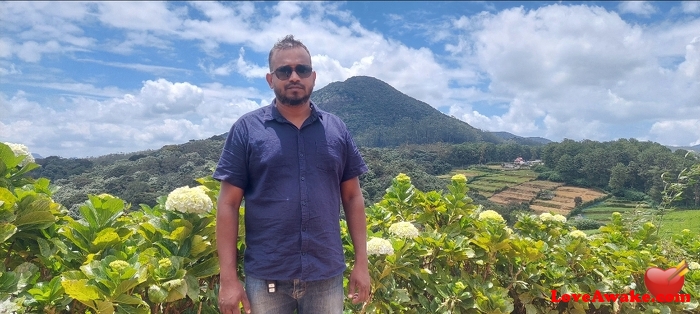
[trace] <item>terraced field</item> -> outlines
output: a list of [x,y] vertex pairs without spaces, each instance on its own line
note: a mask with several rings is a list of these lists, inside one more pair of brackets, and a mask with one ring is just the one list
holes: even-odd
[[489,200],[495,203],[506,205],[510,203],[529,203],[534,199],[535,199],[538,193],[543,190],[553,190],[562,185],[562,183],[559,183],[547,181],[530,181],[506,189],[490,197]]
[[[593,189],[565,186],[561,183],[556,182],[535,180],[537,175],[534,171],[527,169],[506,170],[497,165],[486,168],[472,168],[454,171],[442,177],[447,179],[456,174],[461,173],[468,177],[468,187],[472,190],[477,192],[495,203],[504,205],[526,203],[530,203],[530,209],[537,213],[552,212],[567,215],[575,206],[574,198],[581,197],[584,203],[604,197],[606,194]],[[553,191],[552,199],[537,199],[538,193],[542,191]]]
[[613,197],[594,206],[583,209],[582,216],[585,218],[596,220],[605,223],[609,222],[613,212],[619,212],[623,214],[637,208],[649,208],[648,204],[644,202],[639,202],[629,201]]
[[565,215],[575,208],[575,203],[574,199],[577,197],[581,197],[583,203],[589,202],[606,196],[607,194],[596,190],[584,188],[567,186],[556,187],[554,191],[554,197],[550,200],[535,200],[530,207],[533,211],[540,213],[549,211]]
[[[536,213],[551,212],[564,215],[568,215],[570,211],[574,209],[575,205],[574,198],[581,197],[583,202],[588,202],[605,196],[607,194],[591,189],[565,186],[561,183],[546,181],[533,181],[514,186],[495,194],[489,198],[493,202],[505,205],[511,203],[530,203],[530,209]],[[552,199],[537,199],[538,193],[544,190],[554,191]]]
[[510,188],[535,179],[536,177],[536,172],[529,170],[516,170],[504,171],[496,169],[485,173],[476,177],[468,183],[469,188],[475,190],[485,197],[491,197],[493,194],[506,188]]

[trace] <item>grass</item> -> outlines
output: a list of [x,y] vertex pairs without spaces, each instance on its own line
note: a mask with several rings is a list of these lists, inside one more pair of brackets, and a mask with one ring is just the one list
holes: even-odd
[[700,234],[700,209],[693,210],[677,210],[669,212],[665,215],[661,225],[660,234],[664,237],[673,234],[678,234],[682,229],[687,229],[696,234]]
[[[679,210],[671,211],[665,214],[661,226],[660,233],[661,237],[667,237],[673,234],[677,234],[684,229],[688,229],[695,233],[700,233],[700,209],[695,210]],[[602,223],[609,223],[613,212],[619,212],[623,214],[630,212],[637,206],[638,202],[626,201],[614,198],[605,201],[595,206],[584,209],[582,215],[586,218],[596,220]],[[593,234],[599,232],[596,230],[591,230],[588,234]],[[648,208],[647,206],[640,207]]]

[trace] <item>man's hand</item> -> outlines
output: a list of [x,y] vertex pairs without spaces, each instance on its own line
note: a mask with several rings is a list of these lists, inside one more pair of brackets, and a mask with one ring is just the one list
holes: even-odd
[[358,265],[356,264],[351,272],[349,279],[348,290],[348,298],[352,299],[353,304],[363,303],[369,301],[370,288],[370,277],[367,265]]
[[221,284],[219,291],[218,301],[220,312],[223,314],[240,314],[240,309],[239,304],[242,303],[245,313],[251,313],[250,308],[250,304],[243,286],[240,281],[235,280],[229,284]]

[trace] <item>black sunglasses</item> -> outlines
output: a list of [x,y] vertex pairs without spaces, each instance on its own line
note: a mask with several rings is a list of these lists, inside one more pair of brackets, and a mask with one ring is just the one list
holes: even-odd
[[308,78],[311,74],[313,70],[311,66],[303,65],[296,65],[294,68],[288,65],[286,65],[278,68],[272,72],[276,75],[278,79],[283,80],[287,80],[292,76],[292,72],[296,72],[300,78]]

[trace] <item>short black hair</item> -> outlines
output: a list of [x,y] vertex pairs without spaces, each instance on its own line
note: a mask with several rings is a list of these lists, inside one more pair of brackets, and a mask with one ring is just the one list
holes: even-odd
[[304,48],[310,57],[310,53],[306,46],[301,42],[295,39],[292,34],[286,36],[282,39],[277,42],[270,51],[268,58],[268,62],[271,73],[273,71],[271,61],[274,51],[281,50],[290,49],[300,47]]

